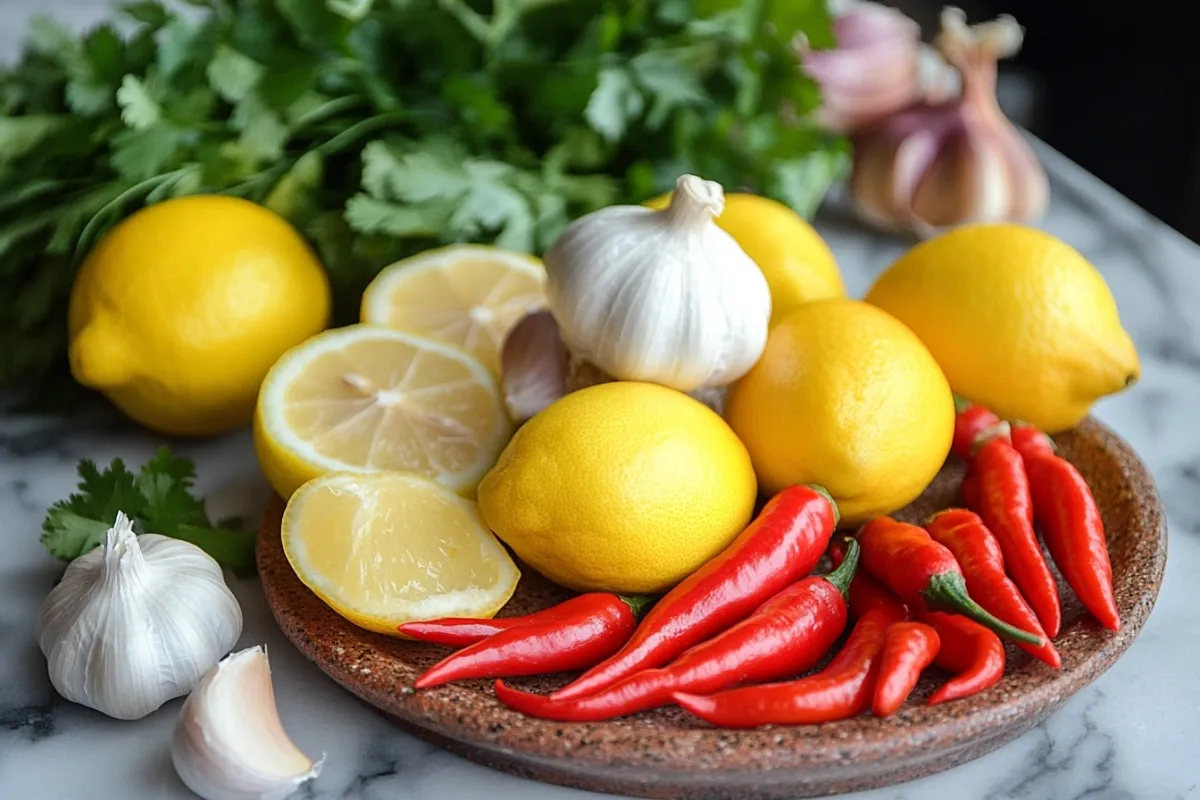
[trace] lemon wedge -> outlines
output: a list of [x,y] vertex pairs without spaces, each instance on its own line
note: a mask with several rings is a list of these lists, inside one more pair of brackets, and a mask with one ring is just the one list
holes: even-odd
[[472,354],[494,373],[499,372],[499,354],[507,333],[526,313],[546,306],[545,273],[540,260],[524,254],[495,247],[476,245],[452,245],[425,252],[386,267],[368,286],[362,299],[361,320],[429,338],[461,348]]
[[401,623],[447,616],[488,618],[504,606],[516,587],[521,574],[507,552],[484,525],[474,504],[428,479],[405,472],[373,473],[328,473],[302,486],[291,498],[282,519],[282,541],[287,558],[300,580],[328,605],[356,626],[395,636]]
[[459,349],[394,330],[359,324],[323,333],[288,351],[269,372],[261,388],[255,414],[254,439],[259,462],[271,486],[285,498],[310,479],[332,471],[372,472],[404,470],[423,475],[454,491],[470,495],[511,437],[512,425],[502,402],[495,379],[478,361]]

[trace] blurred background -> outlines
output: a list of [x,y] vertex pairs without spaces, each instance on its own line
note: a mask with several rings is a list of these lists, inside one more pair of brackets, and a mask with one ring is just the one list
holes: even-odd
[[[1171,0],[1139,0],[1136,14],[1124,13],[1129,5],[1112,2],[1088,3],[1057,0],[958,0],[970,19],[978,20],[1004,13],[1013,14],[1026,29],[1026,42],[1017,57],[1001,64],[1000,102],[1009,116],[1189,238],[1200,242],[1200,65],[1200,48],[1194,39],[1200,28],[1200,3]],[[10,21],[12,5],[31,15],[53,9],[56,15],[83,28],[104,16],[105,0],[0,0]],[[944,4],[938,0],[894,0],[888,2],[920,22],[927,38],[937,27],[937,15]],[[0,57],[11,58],[16,52],[25,26],[6,25],[0,29]]]
[[[1200,68],[1200,51],[1194,38],[1200,29],[1200,3],[1144,0],[1136,3],[1137,14],[1126,13],[1131,4],[1066,2],[1059,0],[961,0],[970,19],[983,19],[1002,13],[1012,14],[1026,29],[1025,45],[1016,57],[1001,64],[1000,102],[1010,117],[1194,241],[1200,241]],[[942,3],[935,0],[898,0],[890,3],[918,21],[927,35],[935,30]]]

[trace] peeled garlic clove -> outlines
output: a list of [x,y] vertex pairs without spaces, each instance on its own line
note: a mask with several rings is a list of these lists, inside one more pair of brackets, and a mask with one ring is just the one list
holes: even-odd
[[930,235],[945,227],[972,222],[1007,220],[1029,222],[1041,215],[1048,200],[1048,180],[1030,145],[1000,109],[995,96],[997,59],[1016,54],[1022,39],[1022,28],[1009,16],[969,28],[961,9],[945,8],[936,47],[962,75],[962,93],[945,104],[921,103],[896,113],[854,135],[854,167],[851,178],[851,192],[860,215],[883,227],[911,229],[922,235]]
[[232,648],[241,632],[242,616],[238,603],[225,584],[220,567],[209,555],[190,543],[149,533],[136,535],[131,521],[120,511],[103,544],[72,561],[59,584],[48,594],[38,625],[38,644],[46,657],[51,684],[65,698],[116,718],[129,720],[143,718],[169,700],[188,693],[214,664]]
[[565,394],[568,369],[569,353],[560,336],[557,322],[547,309],[527,314],[507,335],[501,353],[501,387],[507,409],[514,422],[522,423]]
[[185,702],[171,742],[171,758],[177,772],[186,786],[205,800],[281,800],[291,794],[304,782],[319,775],[324,759],[314,762],[296,747],[285,734],[277,712],[267,655],[263,647],[255,646],[230,655],[211,669]]

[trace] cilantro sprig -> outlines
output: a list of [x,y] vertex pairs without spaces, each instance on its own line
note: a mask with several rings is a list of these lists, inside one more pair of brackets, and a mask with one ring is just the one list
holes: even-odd
[[0,387],[42,385],[65,366],[67,296],[80,260],[109,228],[144,205],[187,194],[218,192],[252,199],[284,215],[314,243],[335,287],[342,318],[353,318],[362,288],[383,265],[437,244],[477,240],[538,253],[575,217],[615,202],[638,202],[667,189],[683,171],[762,192],[809,214],[846,161],[845,143],[809,122],[818,87],[798,69],[792,39],[801,33],[816,47],[833,43],[824,0],[189,0],[185,14],[154,0],[139,0],[120,7],[114,18],[79,37],[46,18],[32,23],[21,61],[0,71],[0,346]]
[[238,529],[238,520],[224,520],[215,524],[208,518],[203,501],[193,496],[194,466],[190,460],[172,455],[167,447],[160,447],[155,455],[134,475],[118,457],[102,471],[89,459],[80,460],[77,468],[80,480],[77,492],[51,506],[43,523],[42,542],[54,556],[70,561],[101,544],[118,511],[122,511],[133,521],[136,533],[150,532],[184,540],[201,548],[223,566],[241,574],[253,573],[255,534]]

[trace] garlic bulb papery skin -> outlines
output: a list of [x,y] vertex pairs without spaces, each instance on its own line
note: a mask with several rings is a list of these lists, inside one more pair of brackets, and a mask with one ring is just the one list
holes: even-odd
[[942,29],[935,43],[945,58],[961,72],[963,84],[960,97],[943,104],[917,104],[854,135],[854,164],[850,185],[856,208],[864,218],[882,227],[909,229],[925,237],[949,226],[981,221],[1034,221],[1043,214],[1049,195],[1047,175],[1027,141],[1002,112],[995,98],[997,59],[1017,53],[1024,33],[1014,19],[1005,15],[992,22],[968,27],[962,10],[950,7],[941,12]]
[[39,646],[47,659],[50,680],[61,696],[118,719],[133,720],[146,716],[171,699],[188,693],[235,643],[242,629],[242,613],[236,600],[225,584],[220,568],[212,558],[191,543],[149,533],[137,536],[128,517],[119,513],[103,544],[71,562],[59,584],[48,594],[38,625]]
[[831,4],[836,47],[825,50],[813,50],[803,37],[796,42],[802,70],[819,83],[823,103],[816,113],[817,121],[835,132],[848,133],[879,120],[920,100],[939,101],[954,96],[958,90],[958,75],[930,48],[920,41],[921,31],[917,23],[896,9],[866,0]]
[[215,666],[207,673],[185,702],[171,741],[171,758],[176,771],[186,786],[205,800],[281,800],[294,792],[304,782],[319,775],[325,756],[315,762],[296,747],[284,732],[277,710],[271,679],[268,657],[263,647],[255,646],[230,655]]
[[679,178],[669,206],[661,211],[639,206],[612,206],[587,215],[570,224],[544,256],[549,304],[564,342],[572,353],[619,380],[649,381],[687,392],[705,386],[725,385],[742,376],[757,361],[765,345],[771,302],[766,280],[755,262],[713,220],[723,209],[724,195],[720,185],[688,174]]

